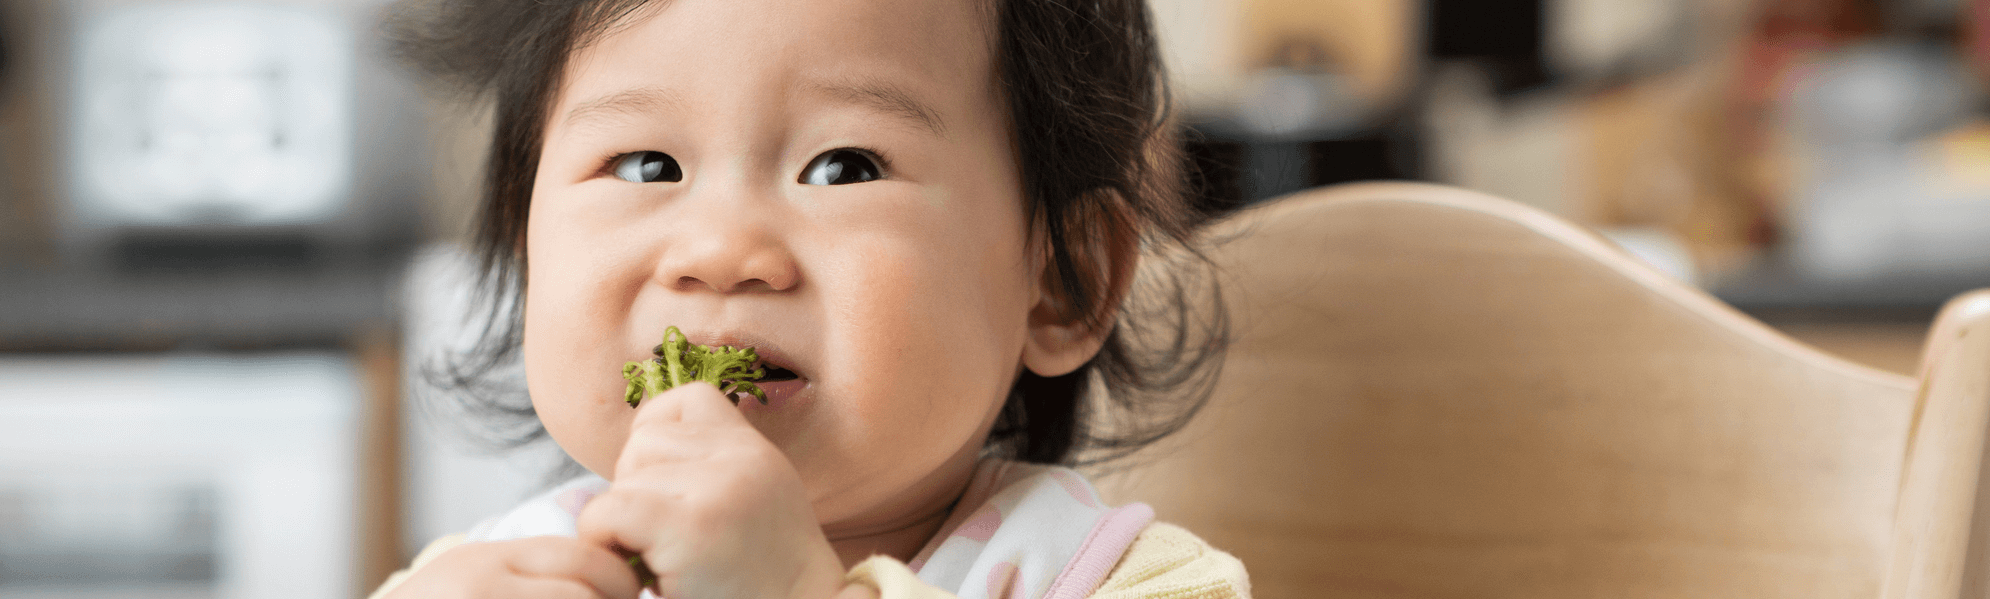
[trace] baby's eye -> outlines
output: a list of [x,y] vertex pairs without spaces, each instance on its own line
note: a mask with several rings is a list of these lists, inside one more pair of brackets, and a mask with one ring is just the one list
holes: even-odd
[[812,185],[836,185],[866,182],[881,179],[882,169],[875,160],[863,152],[851,149],[838,149],[824,153],[810,162],[801,175],[800,183]]
[[677,162],[667,154],[653,151],[642,151],[622,155],[616,159],[613,170],[616,176],[625,181],[640,183],[663,182],[676,182],[682,180],[682,172]]

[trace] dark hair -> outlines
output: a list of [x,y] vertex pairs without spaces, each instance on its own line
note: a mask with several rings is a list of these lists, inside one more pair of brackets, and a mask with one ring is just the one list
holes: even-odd
[[[1207,400],[1223,355],[1229,326],[1207,261],[1195,248],[1195,234],[1207,214],[1192,209],[1184,189],[1181,155],[1154,32],[1144,0],[963,0],[989,2],[994,25],[995,73],[1008,110],[1033,240],[1046,260],[1046,280],[1070,321],[1111,330],[1101,351],[1083,367],[1065,376],[1019,375],[985,447],[993,455],[1037,463],[1097,463],[1119,458],[1180,429]],[[390,18],[387,31],[401,57],[471,98],[492,102],[495,120],[476,241],[482,262],[488,321],[479,345],[434,372],[472,407],[519,421],[509,440],[518,445],[545,436],[519,387],[491,382],[493,374],[516,360],[520,337],[526,217],[546,119],[568,57],[649,4],[650,0],[405,0]],[[1144,253],[1150,265],[1135,276],[1135,260]]]

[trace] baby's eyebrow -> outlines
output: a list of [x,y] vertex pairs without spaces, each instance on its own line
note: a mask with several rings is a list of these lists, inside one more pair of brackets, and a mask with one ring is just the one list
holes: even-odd
[[682,111],[684,107],[682,97],[674,90],[652,87],[645,87],[622,91],[581,103],[569,111],[565,119],[566,123],[570,125],[581,120],[619,114],[638,114],[657,111]]
[[809,91],[842,101],[861,105],[908,121],[941,138],[946,138],[946,126],[939,113],[901,88],[885,82],[872,80],[846,81],[813,81],[805,87]]
[[[904,90],[888,83],[875,81],[835,82],[817,81],[805,87],[811,92],[863,106],[906,120],[939,137],[946,138],[946,125],[939,113]],[[678,91],[656,87],[645,87],[627,90],[583,102],[568,111],[564,121],[570,125],[587,119],[624,114],[639,114],[658,111],[685,111],[685,103]]]

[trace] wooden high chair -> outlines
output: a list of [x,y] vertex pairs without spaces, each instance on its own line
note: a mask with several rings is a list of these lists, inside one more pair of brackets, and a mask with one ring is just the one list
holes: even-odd
[[1957,297],[1936,320],[1917,380],[1850,363],[1796,342],[1718,301],[1636,262],[1598,237],[1548,214],[1482,194],[1432,185],[1378,182],[1305,192],[1243,213],[1217,228],[1234,239],[1216,248],[1236,335],[1215,397],[1198,419],[1132,470],[1100,480],[1117,501],[1138,500],[1243,560],[1262,598],[1944,598],[1985,595],[1987,522],[1975,517],[1990,404],[1990,289]]

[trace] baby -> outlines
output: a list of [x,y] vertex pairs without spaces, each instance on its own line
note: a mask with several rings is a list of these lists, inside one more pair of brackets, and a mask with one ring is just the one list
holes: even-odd
[[[1116,457],[1178,429],[1202,402],[1221,353],[1221,322],[1199,327],[1187,314],[1188,282],[1178,276],[1160,304],[1128,301],[1140,255],[1185,255],[1201,217],[1184,198],[1154,36],[1141,0],[442,0],[405,7],[397,27],[404,51],[433,72],[494,101],[497,117],[479,239],[498,292],[520,294],[519,312],[498,314],[486,366],[518,352],[537,422],[588,472],[462,535],[436,541],[375,597],[634,597],[645,591],[677,599],[749,597],[1246,597],[1243,566],[1138,504],[1110,507],[1067,465]],[[772,376],[758,384],[767,397],[737,402],[706,383],[681,386],[631,406],[623,401],[622,364],[646,358],[670,325],[698,344],[754,347]],[[1109,411],[1117,416],[1110,431],[1087,426]]]

